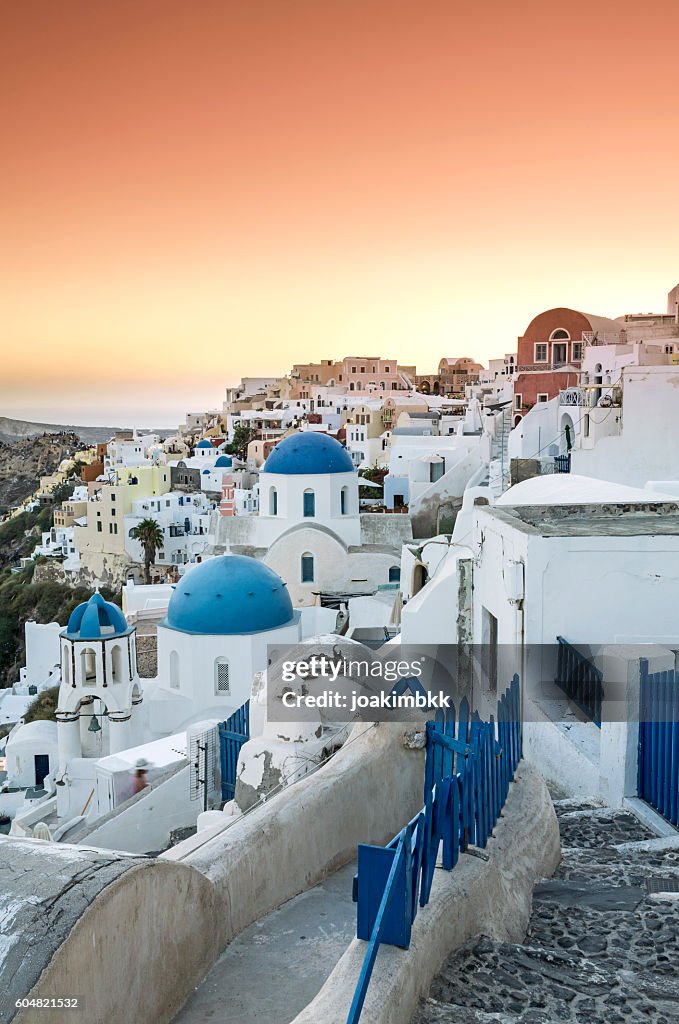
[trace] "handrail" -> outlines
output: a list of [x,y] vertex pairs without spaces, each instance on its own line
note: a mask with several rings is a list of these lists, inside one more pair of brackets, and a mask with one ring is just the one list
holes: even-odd
[[406,837],[407,828],[399,833],[396,851],[377,914],[368,947],[347,1019],[347,1024],[357,1024],[361,1014],[379,947],[388,909],[395,890],[395,881],[402,865],[405,861]]

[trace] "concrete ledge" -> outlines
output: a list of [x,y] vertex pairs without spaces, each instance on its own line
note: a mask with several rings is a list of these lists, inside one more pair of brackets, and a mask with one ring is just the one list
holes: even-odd
[[193,866],[214,884],[222,924],[224,945],[249,926],[291,898],[307,890],[355,857],[358,842],[386,843],[421,806],[425,753],[405,747],[404,736],[414,725],[381,723],[371,727],[358,723],[346,743],[324,767],[286,789],[226,828],[206,829],[163,854],[161,858]]
[[[407,1024],[447,956],[469,939],[482,934],[500,941],[521,941],[530,918],[534,881],[552,874],[560,860],[559,830],[556,815],[545,783],[535,770],[523,763],[519,766],[504,812],[487,847],[488,861],[464,853],[454,871],[436,870],[430,904],[419,911],[413,927],[411,946],[407,951],[388,946],[380,948],[361,1017],[361,1024]],[[293,1024],[345,1024],[368,943],[354,939],[315,999],[294,1019]]]
[[623,808],[630,810],[639,820],[653,831],[660,837],[679,839],[679,831],[668,821],[660,815],[657,811],[644,801],[637,797],[625,797],[623,800]]
[[[15,1020],[16,1024],[45,1024],[72,1024],[76,1020],[94,1024],[128,1024],[140,1021],[164,1024],[176,1014],[190,989],[198,983],[222,946],[222,932],[212,886],[203,876],[188,867],[93,849],[11,837],[0,843],[0,877],[5,904],[0,915],[0,987],[4,994],[0,1011],[0,1021]],[[17,998],[60,998],[79,997],[79,1009],[15,1009]]]

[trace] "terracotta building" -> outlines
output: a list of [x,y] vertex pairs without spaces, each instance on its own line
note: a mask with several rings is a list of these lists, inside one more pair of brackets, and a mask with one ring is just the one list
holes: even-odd
[[585,345],[598,341],[619,339],[621,327],[619,322],[604,317],[588,315],[572,309],[561,307],[545,311],[534,318],[518,341],[517,372],[514,381],[514,425],[536,402],[546,402],[557,396],[561,390],[577,385],[579,381],[579,371]]

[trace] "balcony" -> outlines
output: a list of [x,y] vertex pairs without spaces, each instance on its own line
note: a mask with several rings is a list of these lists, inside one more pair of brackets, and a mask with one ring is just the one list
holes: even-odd
[[595,346],[619,344],[624,344],[626,341],[626,330],[623,328],[618,332],[604,332],[600,331],[588,332],[582,332],[582,342],[588,346]]
[[[551,360],[553,361],[547,361],[535,362],[530,364],[520,365],[516,366],[516,373],[537,372],[549,373],[555,371],[566,371],[578,372],[578,369],[572,361]],[[575,361],[579,363],[579,359]]]
[[559,405],[569,407],[588,407],[590,404],[589,395],[587,391],[581,388],[574,387],[559,391]]

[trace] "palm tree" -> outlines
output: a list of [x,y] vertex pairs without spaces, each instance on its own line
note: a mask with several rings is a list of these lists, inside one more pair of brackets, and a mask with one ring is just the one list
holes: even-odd
[[144,552],[144,568],[145,582],[151,584],[151,574],[150,570],[155,558],[156,551],[163,546],[164,537],[162,529],[156,520],[152,518],[144,518],[130,532],[130,537],[140,542]]

